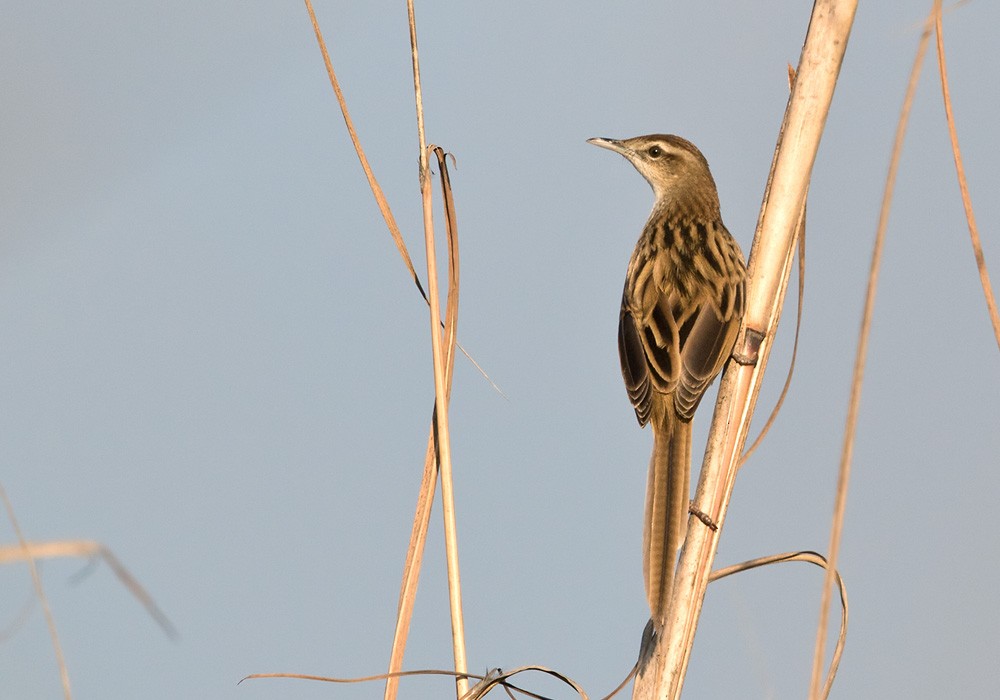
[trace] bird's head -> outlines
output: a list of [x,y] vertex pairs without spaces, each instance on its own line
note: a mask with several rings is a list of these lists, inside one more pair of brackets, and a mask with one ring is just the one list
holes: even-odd
[[590,138],[588,143],[617,152],[626,158],[650,184],[656,197],[656,207],[678,208],[693,213],[718,214],[719,208],[716,186],[705,157],[692,143],[678,136],[662,134],[653,134],[621,140],[608,138]]

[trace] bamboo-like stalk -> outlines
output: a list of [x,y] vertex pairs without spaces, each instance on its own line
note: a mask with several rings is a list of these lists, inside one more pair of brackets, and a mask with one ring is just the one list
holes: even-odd
[[771,178],[765,197],[750,258],[747,311],[734,357],[722,380],[694,506],[719,526],[712,530],[696,518],[691,518],[662,639],[653,634],[645,640],[633,693],[634,700],[679,699],[703,600],[742,450],[772,344],[792,263],[796,230],[802,214],[808,183],[856,10],[857,0],[816,0],[776,151]]
[[455,671],[460,675],[456,679],[456,696],[461,699],[468,691],[468,680],[464,675],[467,670],[455,509],[454,500],[448,412],[448,394],[442,337],[433,216],[431,179],[428,164],[428,151],[425,137],[417,41],[413,0],[407,0],[415,99],[420,155],[420,173],[427,268],[435,394],[435,421],[442,502],[454,662]]

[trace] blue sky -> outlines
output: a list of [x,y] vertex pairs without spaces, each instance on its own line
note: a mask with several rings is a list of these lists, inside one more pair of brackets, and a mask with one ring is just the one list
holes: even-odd
[[[17,4],[0,24],[0,329],[0,476],[30,540],[95,538],[114,550],[181,631],[169,641],[103,565],[75,584],[82,561],[46,561],[43,571],[77,698],[380,698],[381,684],[338,688],[294,681],[235,682],[250,672],[282,671],[349,676],[384,670],[433,396],[427,315],[381,221],[347,137],[303,5],[258,2],[139,4],[109,0],[72,6]],[[597,697],[614,687],[634,661],[646,615],[640,564],[641,515],[650,432],[637,429],[615,356],[617,313],[626,262],[651,204],[649,188],[625,161],[587,145],[586,138],[672,131],[695,141],[711,162],[728,228],[748,251],[787,91],[785,65],[797,61],[810,10],[804,3],[625,4],[512,2],[417,4],[428,138],[455,154],[454,185],[463,255],[459,338],[510,397],[500,398],[463,358],[456,363],[452,436],[470,670],[540,663],[569,674]],[[926,64],[901,165],[876,308],[841,559],[853,608],[847,647],[833,698],[983,696],[995,687],[1000,618],[995,592],[997,527],[989,515],[1000,492],[1000,363],[979,286],[955,180],[934,63]],[[805,314],[796,378],[780,420],[738,480],[717,561],[721,565],[780,551],[826,548],[849,380],[871,247],[895,123],[928,2],[861,3],[814,174],[809,205]],[[805,696],[822,577],[817,569],[793,564],[729,578],[710,587],[686,685],[690,697],[792,698]],[[316,8],[356,126],[420,270],[424,268],[405,4],[317,2]],[[945,35],[958,128],[987,260],[999,281],[996,133],[999,7],[974,1],[946,14]],[[405,667],[445,668],[451,663],[440,512],[436,508]],[[59,697],[58,672],[38,609],[0,648],[0,697]],[[779,392],[793,337],[788,320],[780,330],[760,402],[762,417]],[[32,595],[26,567],[0,571],[6,620]],[[403,698],[443,697],[448,681],[405,681]],[[709,421],[704,409],[694,425],[697,455]]]

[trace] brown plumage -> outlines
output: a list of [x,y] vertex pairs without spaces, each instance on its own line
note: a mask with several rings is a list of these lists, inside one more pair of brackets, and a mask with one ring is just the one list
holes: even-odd
[[651,422],[654,440],[647,485],[643,541],[644,582],[653,621],[660,626],[670,599],[677,554],[685,538],[690,493],[691,421],[704,392],[723,367],[733,348],[744,311],[746,268],[741,250],[722,222],[716,186],[705,158],[693,144],[677,136],[657,134],[622,140],[595,138],[587,142],[624,155],[652,186],[656,200],[629,262],[621,306],[618,337],[622,374],[640,426]]

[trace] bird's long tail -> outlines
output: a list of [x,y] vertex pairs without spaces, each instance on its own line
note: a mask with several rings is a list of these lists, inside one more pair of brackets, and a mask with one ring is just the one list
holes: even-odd
[[646,593],[653,621],[658,625],[663,623],[673,584],[677,554],[685,538],[689,507],[689,489],[691,453],[691,423],[679,420],[669,409],[662,419],[653,421],[654,446],[650,461],[646,496],[643,541],[643,569]]

